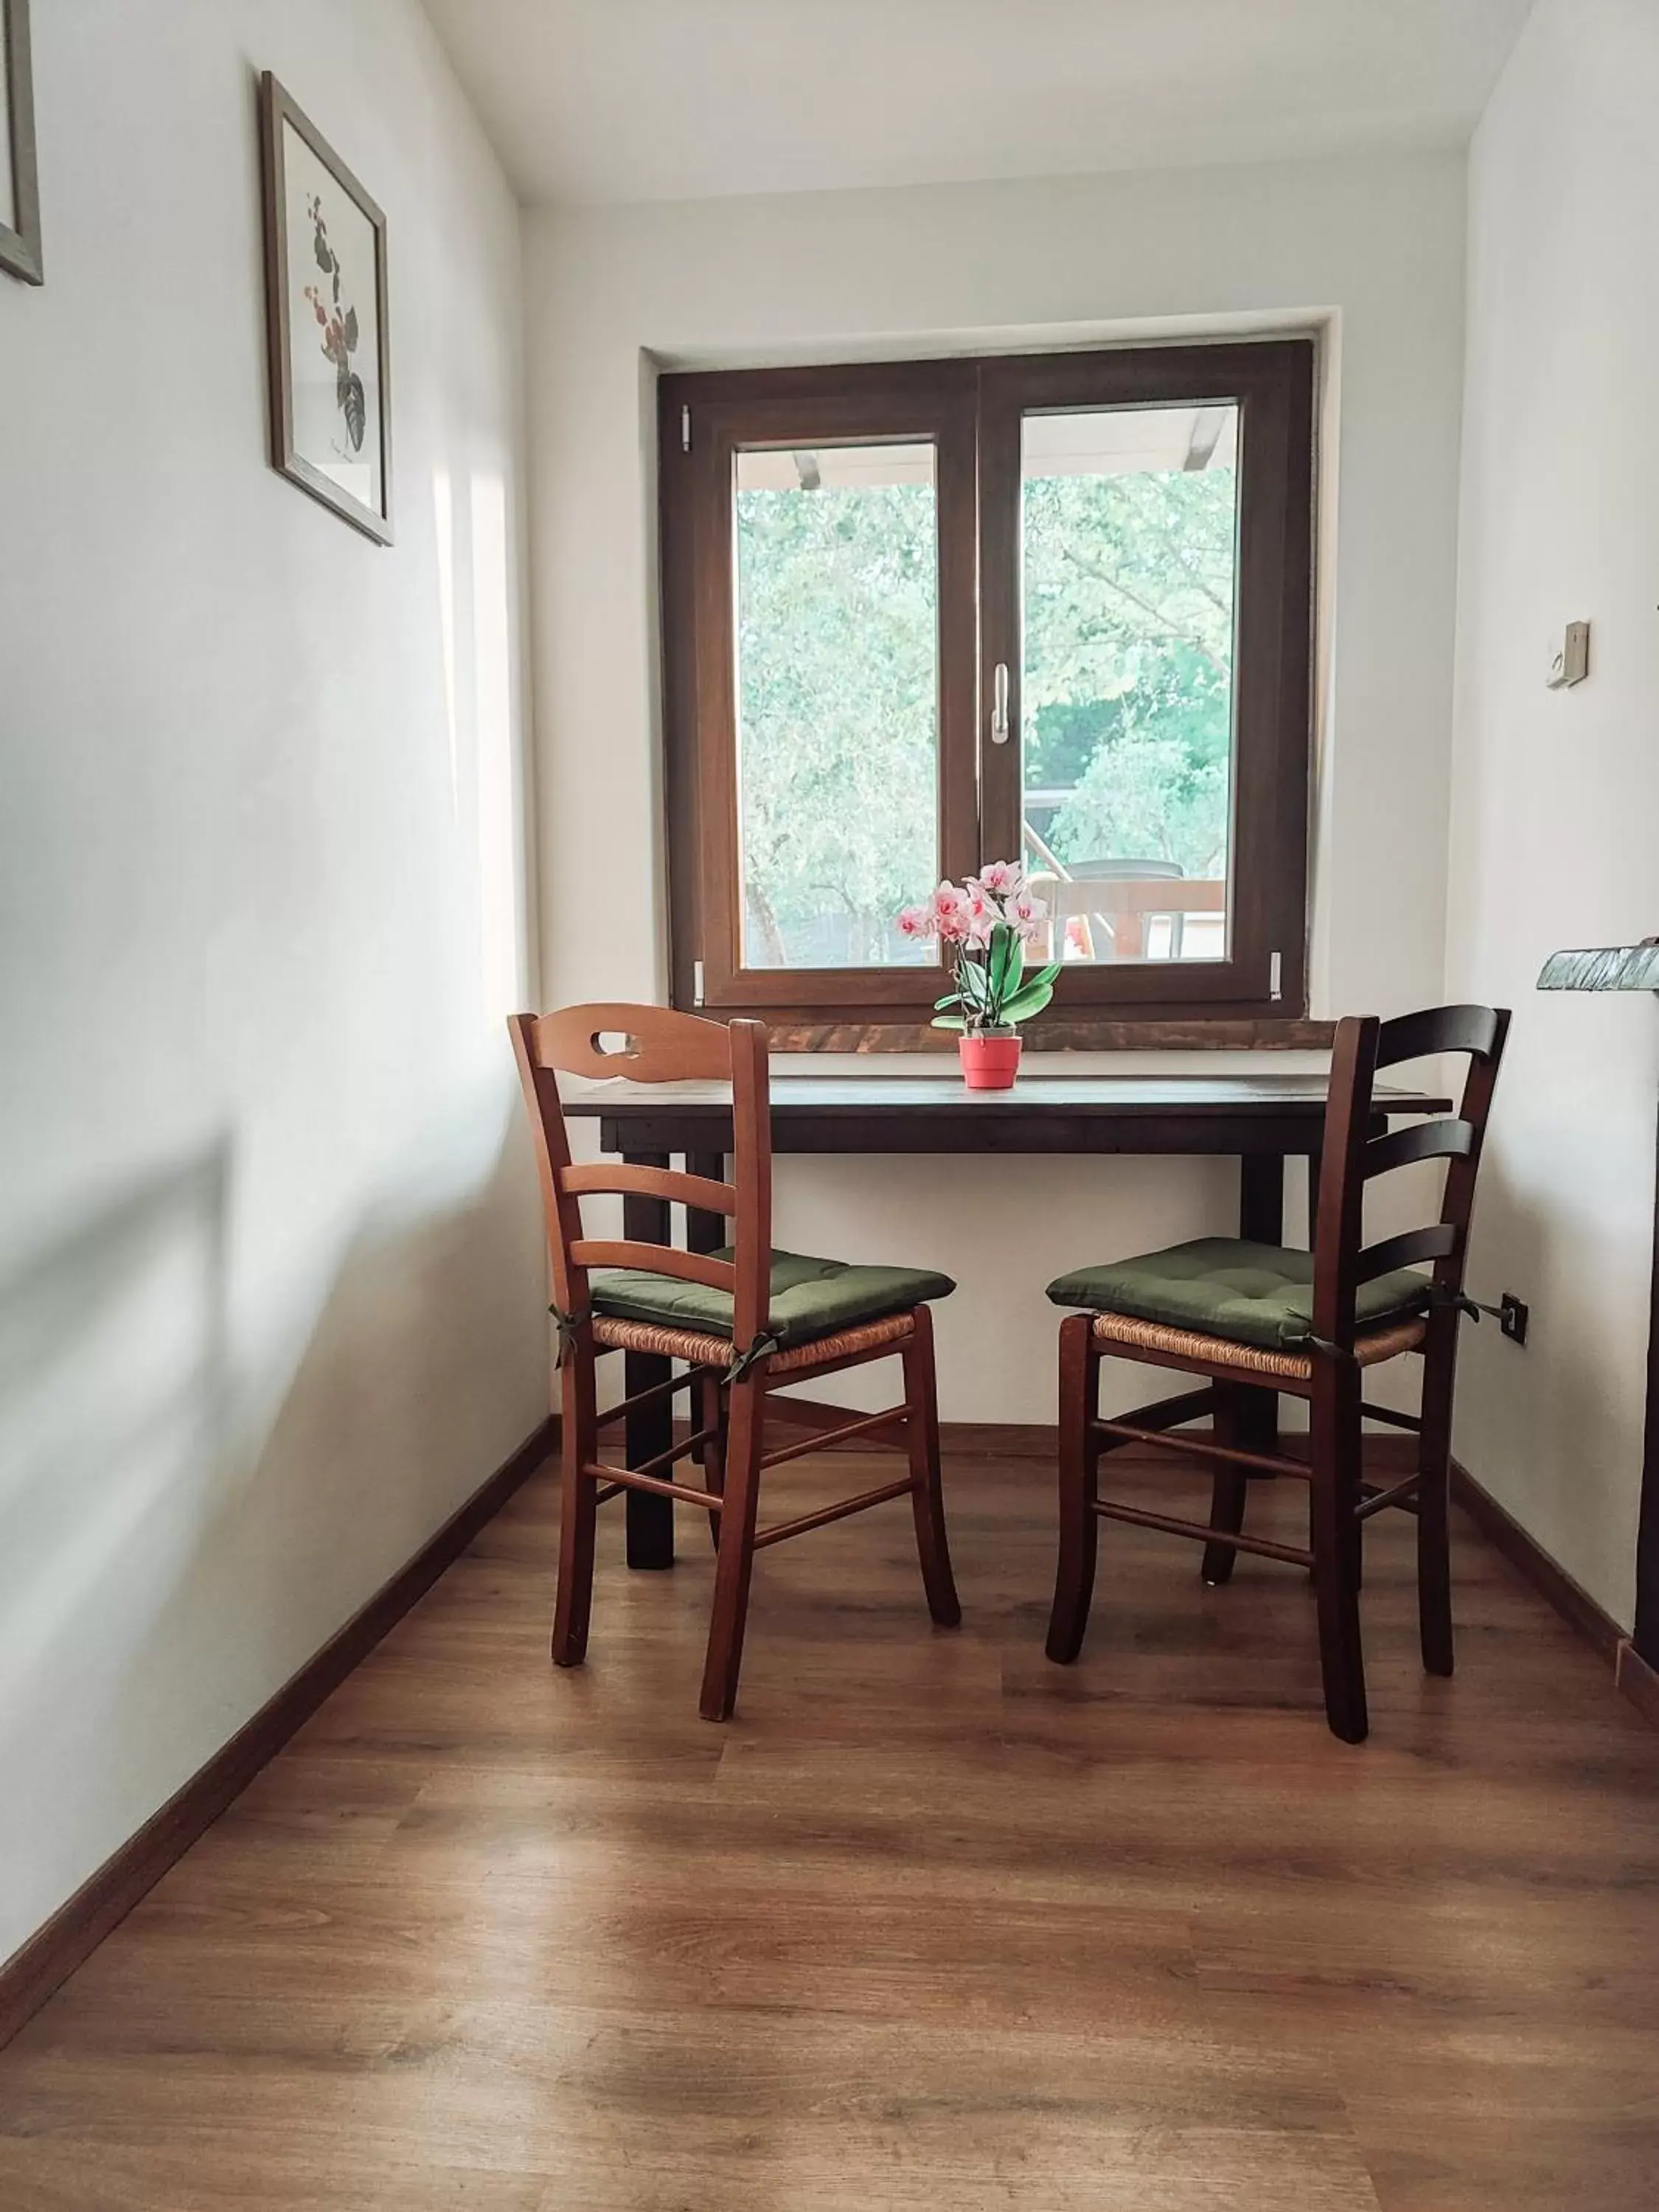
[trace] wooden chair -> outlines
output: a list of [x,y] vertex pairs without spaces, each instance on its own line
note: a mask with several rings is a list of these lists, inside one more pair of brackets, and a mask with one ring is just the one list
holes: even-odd
[[[1348,1742],[1363,1741],[1368,1727],[1359,1618],[1362,1523],[1376,1511],[1401,1506],[1417,1515],[1420,1633],[1424,1666],[1440,1675],[1453,1672],[1448,1518],[1451,1417],[1468,1232],[1485,1128],[1510,1018],[1508,1012],[1456,1006],[1386,1021],[1358,1017],[1340,1023],[1334,1051],[1312,1254],[1212,1238],[1061,1278],[1048,1289],[1054,1303],[1074,1309],[1060,1330],[1060,1549],[1047,1654],[1060,1664],[1076,1659],[1088,1620],[1101,1516],[1202,1540],[1204,1581],[1224,1584],[1240,1550],[1311,1569],[1315,1579],[1325,1704],[1331,1730]],[[1132,1441],[1216,1462],[1211,1519],[1203,1526],[1099,1497],[1100,1458]],[[1378,1069],[1441,1053],[1469,1056],[1459,1113],[1389,1132],[1372,1098]],[[1364,1246],[1363,1195],[1369,1181],[1411,1163],[1448,1162],[1437,1221]],[[1112,1420],[1098,1416],[1098,1365],[1108,1354],[1209,1376],[1209,1383]],[[1239,1447],[1240,1402],[1253,1385],[1309,1401],[1311,1449],[1307,1462]],[[1310,1483],[1310,1543],[1308,1550],[1243,1533],[1250,1472],[1299,1478]],[[1368,1414],[1418,1434],[1416,1471],[1382,1489],[1361,1479],[1362,1418]],[[1424,1358],[1420,1416],[1406,1416],[1362,1401],[1363,1370],[1410,1351]],[[1171,1431],[1205,1413],[1212,1416],[1213,1441]],[[1412,1264],[1432,1261],[1431,1277]]]
[[1088,959],[1103,958],[1102,938],[1110,945],[1109,957],[1125,961],[1147,958],[1149,926],[1156,918],[1165,917],[1170,926],[1167,957],[1176,961],[1184,957],[1187,916],[1224,914],[1228,887],[1224,880],[1185,878],[1178,864],[1162,861],[1098,860],[1073,863],[1066,878],[1043,871],[1031,876],[1031,889],[1046,909],[1043,957],[1057,957],[1051,947],[1065,943],[1070,925],[1076,923]]
[[[935,1624],[955,1627],[961,1620],[944,1524],[930,1300],[955,1289],[945,1275],[883,1267],[846,1267],[773,1251],[767,1028],[756,1020],[719,1023],[645,1006],[587,1005],[508,1023],[535,1133],[562,1343],[562,1510],[552,1656],[561,1667],[582,1663],[588,1635],[597,1504],[629,1487],[687,1502],[711,1513],[717,1554],[714,1606],[699,1710],[708,1720],[728,1719],[735,1705],[754,1553],[760,1548],[893,1498],[910,1498],[927,1601]],[[730,1081],[732,1097],[733,1181],[615,1161],[573,1165],[557,1085],[558,1073],[653,1083],[696,1079]],[[756,1526],[762,1471],[853,1437],[875,1437],[902,1422],[909,1468],[904,1479],[764,1528]],[[903,1403],[769,1453],[764,1448],[769,1395],[776,1387],[895,1355],[903,1361]],[[732,1244],[714,1254],[584,1235],[580,1200],[600,1194],[644,1194],[732,1221]],[[599,1432],[645,1402],[690,1389],[700,1410],[690,1437],[634,1469],[599,1463]],[[687,1362],[688,1371],[599,1415],[594,1365],[600,1353],[631,1348]],[[671,1480],[673,1462],[700,1454],[706,1489]]]

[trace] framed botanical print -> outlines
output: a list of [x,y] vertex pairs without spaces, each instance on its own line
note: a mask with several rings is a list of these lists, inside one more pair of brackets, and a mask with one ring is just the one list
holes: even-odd
[[27,283],[41,283],[43,276],[34,140],[28,0],[0,0],[0,268]]
[[384,544],[392,541],[386,225],[379,206],[269,71],[260,86],[269,338],[272,465],[364,532]]

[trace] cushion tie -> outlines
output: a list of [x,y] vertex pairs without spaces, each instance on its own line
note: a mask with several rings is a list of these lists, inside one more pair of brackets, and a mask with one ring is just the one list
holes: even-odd
[[781,1348],[781,1338],[774,1332],[763,1332],[757,1335],[750,1347],[740,1354],[735,1353],[727,1369],[726,1379],[729,1385],[744,1379],[755,1365]]
[[1322,1339],[1309,1329],[1304,1334],[1285,1340],[1287,1348],[1305,1349],[1331,1358],[1353,1358],[1352,1351],[1334,1342]]
[[557,1342],[555,1367],[562,1367],[567,1354],[574,1352],[580,1332],[592,1319],[592,1313],[587,1309],[575,1313],[566,1313],[555,1304],[548,1309],[555,1323]]

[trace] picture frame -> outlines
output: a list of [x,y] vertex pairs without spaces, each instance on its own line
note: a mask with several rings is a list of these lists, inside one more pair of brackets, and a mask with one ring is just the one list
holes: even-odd
[[0,268],[25,283],[39,285],[44,282],[38,186],[28,0],[0,0]]
[[269,364],[270,456],[273,467],[382,546],[392,543],[391,419],[386,222],[380,206],[270,71],[265,71],[259,86]]

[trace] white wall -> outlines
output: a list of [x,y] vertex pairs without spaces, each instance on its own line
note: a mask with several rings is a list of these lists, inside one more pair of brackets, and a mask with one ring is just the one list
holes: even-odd
[[[33,12],[46,287],[0,284],[0,1958],[13,1948],[276,1688],[533,1427],[545,1407],[539,1234],[501,1016],[525,988],[517,642],[520,508],[517,210],[413,0],[76,0]],[[267,467],[254,73],[271,65],[386,207],[390,230],[397,546],[379,550]]]
[[[1533,1534],[1624,1625],[1632,1620],[1651,1238],[1659,1018],[1650,998],[1535,994],[1537,970],[1552,949],[1631,942],[1659,928],[1659,415],[1655,407],[1659,305],[1653,222],[1659,207],[1659,14],[1649,0],[1540,0],[1480,128],[1471,156],[1469,308],[1456,726],[1449,920],[1449,981],[1454,993],[1514,1005],[1516,1018],[1487,1158],[1473,1266],[1483,1294],[1508,1285],[1534,1304],[1532,1341],[1518,1352],[1483,1328],[1467,1346],[1458,1435],[1463,1457]],[[1581,689],[1552,695],[1543,680],[1565,623],[1592,620],[1592,678]]]
[[[1269,324],[1326,326],[1334,379],[1327,412],[1325,672],[1314,963],[1315,1013],[1400,1008],[1437,1000],[1441,987],[1462,294],[1463,165],[1451,155],[540,213],[526,217],[536,573],[533,623],[543,860],[544,975],[547,1000],[665,995],[650,389],[653,363],[732,363],[1053,343]],[[1237,1174],[1224,1163],[890,1160],[781,1162],[777,1236],[799,1248],[944,1266],[964,1287],[939,1316],[943,1405],[949,1418],[1038,1421],[1053,1418],[1054,1318],[1041,1286],[1061,1267],[1230,1224]]]

